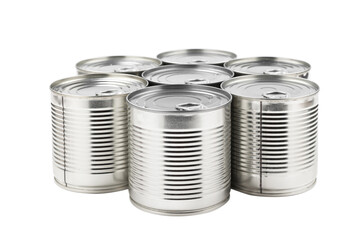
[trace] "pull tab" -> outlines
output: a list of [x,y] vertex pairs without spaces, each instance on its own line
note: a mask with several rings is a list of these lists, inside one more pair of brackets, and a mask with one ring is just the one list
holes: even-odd
[[113,72],[116,73],[120,73],[131,70],[133,68],[129,67],[121,67],[114,69]]
[[206,61],[198,59],[194,60],[193,59],[190,63],[200,64],[205,63],[206,63]]
[[283,99],[288,98],[288,94],[284,92],[278,91],[272,91],[274,92],[269,92],[261,94],[263,95],[263,97],[270,99]]
[[183,103],[176,105],[176,109],[180,111],[194,111],[204,109],[206,109],[206,106],[202,105],[204,104],[198,103],[194,103],[188,102],[190,103]]
[[112,90],[107,90],[99,92],[94,95],[98,96],[109,96],[117,94],[119,91],[118,89],[114,89]]
[[263,74],[272,75],[283,75],[287,73],[287,71],[280,69],[269,69],[265,71],[264,70]]
[[209,83],[209,81],[205,79],[192,79],[188,80],[184,83],[190,85],[205,84]]

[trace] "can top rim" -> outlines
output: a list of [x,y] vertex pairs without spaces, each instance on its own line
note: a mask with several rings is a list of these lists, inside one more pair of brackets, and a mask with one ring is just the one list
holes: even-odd
[[[213,49],[206,49],[195,48],[191,49],[184,49],[174,50],[163,52],[157,55],[157,58],[161,60],[162,62],[170,64],[176,64],[195,65],[201,65],[222,64],[232,59],[234,59],[238,56],[235,53],[228,51]],[[181,61],[171,60],[166,60],[165,58],[182,55],[187,55],[195,54],[204,55],[208,55],[213,57],[216,56],[222,56],[227,58],[227,60],[215,60],[215,61],[210,59],[206,62],[196,62],[190,63]]]
[[[197,73],[201,76],[201,80],[203,80],[203,84],[200,81],[198,85],[203,85],[220,83],[224,81],[223,77],[226,77],[225,81],[226,80],[231,78],[235,75],[233,71],[220,66],[212,65],[196,65],[183,64],[179,65],[170,65],[160,66],[143,72],[142,77],[150,82],[154,83],[169,84],[192,84],[187,82],[194,80],[189,75],[190,71]],[[168,81],[168,77],[174,76],[175,74],[179,78],[182,74],[184,77],[184,79],[181,79],[182,83],[172,83]],[[170,75],[164,75],[167,71]],[[202,76],[207,73],[208,76]],[[179,71],[184,71],[180,73]],[[173,72],[178,72],[176,74]],[[215,72],[215,74],[210,74]]]
[[[282,75],[247,75],[233,78],[222,83],[220,87],[224,90],[235,96],[243,99],[267,101],[285,101],[304,98],[309,97],[315,95],[319,92],[320,88],[315,82],[305,79],[297,77],[293,77]],[[251,87],[254,90],[250,90]]]
[[[298,69],[292,69],[287,73],[280,74],[278,75],[295,74],[301,74],[309,72],[311,69],[311,65],[305,61],[289,58],[281,57],[262,56],[258,57],[254,57],[244,58],[234,59],[224,63],[224,67],[233,71],[236,73],[240,74],[251,75],[260,75],[267,74],[262,72],[256,73],[257,72],[246,71],[246,68],[248,68],[250,63],[258,63],[262,61],[267,62],[275,63],[288,64],[300,68]],[[239,68],[239,64],[246,64],[243,69],[241,66]]]
[[[123,96],[129,94],[129,93],[138,89],[144,88],[148,86],[148,81],[138,76],[127,74],[113,74],[95,73],[93,74],[86,74],[65,78],[55,81],[49,87],[52,93],[61,95],[66,96],[80,98],[97,98],[95,99],[102,98],[110,97]],[[124,91],[117,91],[111,92],[101,95],[83,95],[65,92],[60,92],[58,87],[63,87],[66,83],[69,86],[76,84],[85,84],[86,81],[93,81],[95,82],[100,79],[108,83],[115,84],[125,84],[133,83],[133,89],[129,88]],[[143,84],[143,86],[140,85]]]
[[[116,56],[107,56],[103,57],[91,58],[80,61],[76,63],[76,67],[77,71],[87,74],[98,73],[105,73],[112,74],[110,73],[98,70],[86,69],[85,66],[89,67],[93,64],[95,64],[104,63],[104,66],[107,66],[106,62],[110,61],[111,60],[126,61],[130,61],[129,60],[141,62],[145,60],[147,62],[154,63],[154,65],[159,66],[162,64],[162,61],[158,59],[154,58],[139,56],[135,56],[120,55]],[[152,68],[153,67],[149,67],[142,70],[125,69],[118,73],[138,73]]]
[[216,94],[226,99],[221,104],[207,108],[203,108],[198,106],[195,108],[188,111],[186,113],[191,113],[211,111],[221,108],[231,103],[232,99],[232,95],[229,93],[219,88],[214,87],[210,86],[200,85],[190,85],[179,84],[175,85],[161,85],[153,86],[138,90],[131,93],[127,95],[126,100],[129,106],[130,107],[134,107],[145,111],[163,113],[185,113],[175,108],[170,110],[166,109],[160,109],[148,108],[141,106],[131,101],[137,97],[145,96],[146,93],[152,93],[158,97],[160,92],[169,94],[172,90],[173,92],[180,93],[182,89],[185,92],[189,93],[193,92],[200,91],[205,94]]

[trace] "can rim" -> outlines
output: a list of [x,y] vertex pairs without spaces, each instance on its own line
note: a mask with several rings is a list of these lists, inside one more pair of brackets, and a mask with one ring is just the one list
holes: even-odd
[[[148,57],[139,56],[125,55],[118,55],[114,56],[108,56],[93,58],[86,59],[81,61],[77,62],[75,66],[77,70],[78,71],[85,74],[103,73],[105,72],[98,71],[94,71],[83,69],[80,67],[86,63],[96,62],[100,62],[105,61],[111,59],[119,59],[117,58],[124,59],[145,59],[153,62],[158,64],[158,66],[161,66],[162,65],[162,61],[160,59]],[[142,72],[147,70],[142,70],[140,71],[126,71],[119,73],[115,73],[118,74],[126,74],[137,73]],[[108,73],[106,74],[110,74],[112,73]]]
[[303,74],[309,72],[311,69],[311,65],[307,62],[300,60],[289,58],[281,57],[261,56],[259,57],[251,57],[234,59],[227,62],[223,65],[224,67],[233,71],[236,73],[240,74],[251,75],[264,75],[262,74],[251,74],[247,72],[230,69],[231,65],[237,62],[247,62],[252,61],[265,60],[265,59],[269,60],[286,62],[299,63],[307,68],[307,69],[302,71],[294,72],[287,74],[283,74],[285,75],[298,74]]
[[[235,74],[234,71],[231,70],[224,67],[212,65],[206,65],[186,64],[180,64],[178,65],[165,65],[154,68],[144,71],[141,75],[144,79],[151,83],[166,85],[182,85],[180,84],[171,84],[164,82],[159,82],[153,81],[148,78],[148,75],[151,73],[159,70],[169,68],[167,69],[176,68],[183,68],[187,69],[188,68],[195,69],[199,68],[200,69],[216,69],[220,71],[229,73],[231,75],[229,78],[229,79],[233,78]],[[218,82],[213,82],[205,84],[199,84],[201,85],[205,85],[221,83],[224,81],[216,81]]]
[[186,112],[186,114],[203,112],[207,112],[217,110],[229,104],[231,104],[232,100],[232,94],[222,89],[216,87],[204,85],[194,85],[176,84],[173,84],[169,85],[160,85],[143,88],[128,94],[126,97],[126,101],[129,107],[133,107],[139,109],[150,112],[163,113],[170,113],[174,114],[175,113],[183,115],[185,113],[173,110],[167,110],[151,109],[147,109],[134,104],[129,99],[133,97],[133,95],[139,94],[146,91],[150,91],[157,88],[160,89],[162,88],[167,89],[171,89],[192,88],[192,89],[201,88],[206,90],[215,91],[222,94],[229,99],[226,103],[225,103],[210,109],[193,110],[193,111]]
[[191,49],[182,49],[174,50],[163,52],[157,55],[157,59],[161,60],[164,63],[173,64],[192,65],[203,65],[220,64],[224,64],[224,62],[223,61],[219,62],[205,63],[187,63],[170,61],[166,61],[162,59],[164,56],[173,54],[194,52],[211,53],[221,53],[227,55],[232,59],[234,59],[238,56],[235,53],[228,51],[213,49],[208,49],[195,48]]
[[105,79],[110,77],[113,78],[118,78],[120,79],[125,77],[130,79],[131,78],[144,83],[145,85],[144,89],[148,86],[149,82],[141,77],[134,75],[118,73],[114,74],[96,73],[92,73],[94,74],[84,74],[71,77],[65,78],[52,82],[49,87],[51,92],[59,95],[77,98],[92,99],[114,98],[114,97],[127,95],[130,93],[119,94],[108,96],[90,96],[74,95],[65,93],[61,93],[54,90],[53,88],[57,85],[63,84],[63,83],[67,82],[71,82],[82,81],[87,79],[98,78],[103,78]]
[[297,99],[301,99],[310,97],[318,94],[320,90],[320,89],[319,85],[312,81],[298,77],[294,77],[283,75],[244,75],[246,76],[241,76],[230,79],[223,82],[220,86],[221,89],[233,95],[233,94],[225,90],[226,84],[227,85],[233,82],[247,81],[256,80],[263,77],[270,78],[274,78],[274,80],[281,81],[294,82],[298,83],[300,82],[305,83],[313,87],[314,87],[315,92],[311,94],[304,96],[291,98],[283,99],[269,99],[254,97],[247,97],[234,94],[234,96],[238,97],[242,99],[253,100],[276,102],[286,102]]

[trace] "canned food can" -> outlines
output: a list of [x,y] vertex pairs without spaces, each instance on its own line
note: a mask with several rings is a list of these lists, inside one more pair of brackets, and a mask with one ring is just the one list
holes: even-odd
[[210,49],[185,49],[183,50],[177,50],[165,52],[158,54],[157,57],[159,59],[166,65],[171,64],[176,64],[197,65],[216,65],[223,66],[224,63],[236,58],[236,54],[226,51]]
[[230,138],[231,130],[231,95],[221,89],[207,86],[171,85],[163,85],[151,87],[134,92],[128,95],[127,99],[129,107],[129,185],[130,199],[136,207],[149,212],[167,215],[189,215],[211,211],[225,204],[229,198],[231,179],[230,172],[231,142]]
[[83,74],[102,73],[106,74],[117,73],[129,74],[141,76],[142,72],[159,66],[163,63],[158,59],[136,56],[110,56],[108,57],[103,57],[84,60],[77,63],[76,66],[78,74]]
[[222,82],[231,78],[235,75],[232,71],[222,67],[210,65],[166,65],[143,72],[142,77],[148,80],[150,85],[167,85],[176,84],[199,85],[207,85],[212,86],[219,87]]
[[261,75],[253,75],[234,78],[223,83],[221,87],[233,95],[232,110],[232,188],[248,194],[264,196],[285,196],[298,194],[312,188],[316,181],[317,171],[317,137],[318,115],[318,94],[319,88],[317,84],[304,79],[285,76]]
[[236,76],[249,75],[283,75],[303,78],[307,79],[311,68],[310,64],[306,62],[298,60],[286,58],[272,57],[255,57],[253,58],[246,58],[231,60],[224,64],[225,67],[235,72]]
[[121,74],[89,74],[63,79],[52,83],[50,87],[51,94],[53,156],[53,167],[55,182],[65,189],[77,192],[94,193],[111,192],[127,188],[128,182],[128,136],[127,131],[128,123],[126,97],[128,93],[147,86],[147,81],[137,76]]

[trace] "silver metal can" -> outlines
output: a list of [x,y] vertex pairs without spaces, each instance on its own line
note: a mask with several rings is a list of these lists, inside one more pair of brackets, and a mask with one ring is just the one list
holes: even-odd
[[163,63],[160,60],[152,58],[136,56],[111,56],[107,57],[103,57],[84,60],[77,63],[76,66],[79,75],[80,74],[105,73],[105,74],[118,73],[129,74],[141,76],[142,72],[159,66]]
[[72,191],[90,193],[100,193],[116,191],[127,188],[128,182],[128,136],[127,131],[128,123],[126,97],[128,93],[146,87],[147,81],[137,76],[121,74],[89,74],[63,79],[52,83],[50,87],[51,93],[51,101],[53,144],[53,168],[55,181],[59,186]]
[[171,64],[176,64],[197,65],[216,65],[223,66],[224,63],[232,59],[236,59],[236,54],[226,51],[210,49],[186,49],[182,50],[177,50],[165,52],[158,54],[157,57],[159,59],[166,65]]
[[169,215],[188,215],[206,212],[217,208],[228,202],[231,180],[230,172],[231,142],[230,138],[231,130],[231,94],[217,88],[206,86],[172,85],[164,85],[151,87],[134,92],[128,95],[127,99],[129,107],[129,190],[132,203],[137,207],[143,210],[155,213]]
[[311,68],[310,64],[306,62],[298,60],[286,58],[272,57],[255,57],[251,58],[245,58],[232,60],[224,64],[225,67],[235,72],[236,76],[249,75],[283,75],[295,77],[299,77],[307,79]]
[[167,85],[176,84],[199,85],[207,85],[212,86],[219,87],[222,82],[231,78],[235,75],[231,70],[222,67],[210,65],[166,65],[143,72],[142,77],[149,81],[149,85]]
[[233,95],[232,110],[232,188],[248,194],[264,196],[286,196],[301,193],[313,187],[316,181],[317,171],[317,135],[318,113],[318,85],[313,82],[304,79],[285,76],[261,75],[254,75],[234,78],[223,83],[221,87]]

